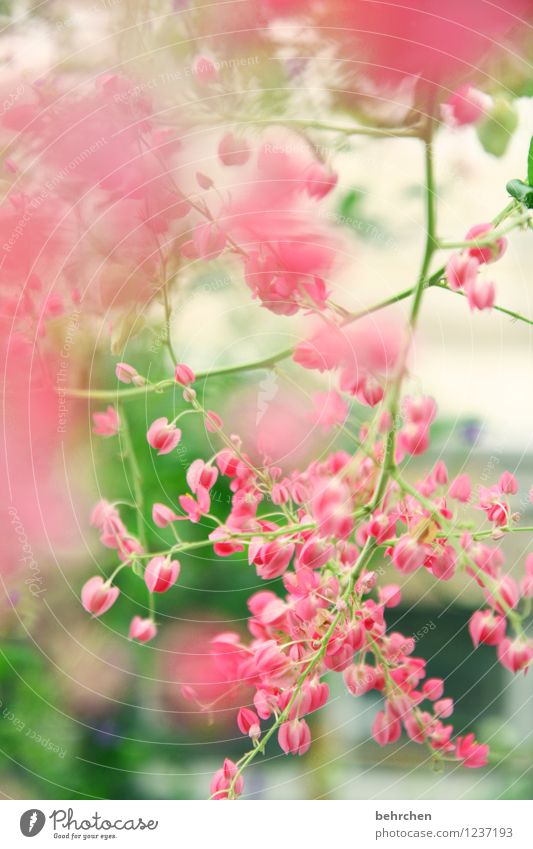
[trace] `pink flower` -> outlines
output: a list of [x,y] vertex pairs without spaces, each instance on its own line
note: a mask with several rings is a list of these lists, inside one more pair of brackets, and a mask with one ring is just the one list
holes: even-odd
[[309,195],[318,199],[322,199],[337,185],[338,175],[330,171],[320,162],[315,162],[307,169],[306,176],[306,189]]
[[218,73],[215,65],[212,60],[205,56],[199,55],[193,59],[192,70],[193,74],[196,80],[203,85],[209,85],[218,79]]
[[[468,254],[478,260],[479,264],[493,262],[497,260],[504,254],[507,247],[507,240],[503,237],[496,240],[491,244],[468,248]],[[485,240],[493,230],[492,222],[476,224],[468,231],[465,237],[465,241],[474,241],[479,237]]]
[[143,386],[146,382],[144,378],[140,375],[134,367],[126,363],[118,363],[115,368],[115,372],[117,379],[121,382],[128,384],[133,384],[139,386]]
[[498,484],[502,492],[506,494],[517,494],[518,490],[518,484],[516,479],[514,475],[508,471],[504,471],[500,477]]
[[173,522],[179,519],[179,516],[169,507],[161,503],[154,503],[152,510],[152,518],[155,525],[163,529]]
[[466,503],[470,500],[472,492],[471,484],[469,476],[465,474],[463,474],[456,477],[452,482],[449,489],[449,497],[464,503]]
[[206,463],[201,459],[197,459],[189,466],[186,477],[187,482],[192,492],[196,494],[200,488],[208,491],[212,488],[218,477],[218,471],[216,467]]
[[382,711],[377,713],[372,726],[372,735],[377,743],[381,746],[389,744],[398,740],[401,734],[401,725],[399,719],[398,719]]
[[424,562],[427,556],[426,550],[424,546],[416,542],[414,538],[408,535],[403,535],[395,545],[392,554],[392,560],[396,568],[404,574],[408,574],[419,568]]
[[191,522],[196,524],[200,521],[201,517],[209,512],[211,501],[208,491],[200,485],[197,489],[197,496],[195,500],[190,494],[180,495],[178,499],[181,507]]
[[246,708],[241,708],[238,713],[237,718],[237,724],[242,734],[249,736],[253,741],[259,739],[261,733],[260,726],[260,721],[258,716],[253,710]]
[[181,438],[181,430],[172,423],[169,423],[167,417],[162,417],[155,420],[147,431],[147,440],[151,447],[157,450],[159,455],[168,454],[177,446]]
[[492,104],[492,99],[490,96],[468,84],[465,84],[457,89],[441,107],[442,120],[451,127],[457,127],[475,123],[485,116]]
[[144,575],[144,580],[150,592],[162,593],[168,591],[176,582],[180,573],[180,562],[171,560],[167,557],[161,556],[156,556],[148,562]]
[[145,620],[139,616],[135,616],[131,622],[129,632],[129,638],[144,643],[148,642],[156,636],[157,632],[157,628],[153,620],[146,618]]
[[470,283],[466,291],[467,295],[467,299],[471,310],[478,310],[491,309],[495,301],[495,288],[494,283],[483,281],[478,279]]
[[487,765],[488,759],[489,746],[475,742],[474,734],[470,733],[464,737],[458,737],[456,743],[456,755],[458,759],[463,761],[463,765],[468,768],[479,768]]
[[434,703],[434,707],[433,705],[435,715],[442,719],[449,718],[453,713],[454,708],[454,704],[453,699],[449,698],[440,699]]
[[270,580],[280,576],[286,571],[294,552],[294,545],[280,539],[275,539],[266,543],[260,536],[252,539],[249,546],[248,557],[249,563],[253,563],[256,567],[257,574],[265,580]]
[[195,381],[195,374],[189,366],[185,364],[177,364],[175,368],[175,381],[184,386],[187,386]]
[[117,434],[120,426],[120,418],[117,412],[113,406],[108,406],[107,411],[93,413],[93,423],[94,421],[93,433],[107,437],[113,436]]
[[377,669],[367,664],[352,664],[343,671],[343,677],[348,690],[354,696],[359,696],[368,692],[379,684],[379,673]]
[[446,276],[449,286],[454,290],[467,289],[470,285],[474,284],[477,277],[479,267],[479,263],[477,259],[465,253],[452,253],[446,265]]
[[244,139],[238,138],[231,133],[226,133],[222,138],[218,147],[218,155],[222,164],[226,166],[241,166],[245,164],[250,157],[250,148]]
[[378,589],[378,594],[380,602],[386,607],[393,608],[399,605],[401,601],[401,590],[399,586],[395,584],[388,584]]
[[435,679],[427,679],[422,686],[422,692],[424,693],[425,697],[432,701],[435,701],[441,698],[444,688],[444,684],[443,680],[434,678]]
[[223,426],[223,422],[220,416],[215,412],[211,410],[207,410],[205,417],[205,425],[207,430],[212,433],[215,433],[220,430]]
[[533,657],[533,641],[517,638],[512,641],[508,638],[504,638],[499,644],[497,650],[498,659],[503,666],[511,672],[515,673],[523,669],[526,672]]
[[108,611],[116,600],[119,594],[119,589],[104,582],[101,576],[94,576],[85,583],[82,589],[81,596],[82,604],[86,611],[97,617]]
[[211,795],[214,800],[227,800],[229,797],[229,792],[233,783],[233,792],[236,797],[242,793],[244,786],[244,782],[242,776],[237,777],[238,773],[238,769],[235,763],[229,759],[225,759],[223,767],[217,771],[214,775],[210,785],[210,789]]
[[506,622],[504,617],[497,614],[490,610],[473,612],[469,622],[469,631],[475,648],[481,643],[489,645],[497,645],[505,638]]
[[302,756],[309,750],[311,743],[311,735],[309,727],[305,720],[294,719],[282,723],[278,731],[278,741],[280,746],[285,753]]

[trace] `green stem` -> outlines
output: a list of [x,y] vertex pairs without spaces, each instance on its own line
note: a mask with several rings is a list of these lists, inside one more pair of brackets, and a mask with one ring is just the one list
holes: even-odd
[[134,450],[128,421],[123,408],[120,408],[120,423],[119,435],[121,451],[123,458],[127,460],[131,474],[131,481],[133,488],[133,495],[135,504],[137,523],[137,531],[139,539],[145,549],[147,548],[144,521],[144,502],[143,495],[142,476]]
[[[263,753],[267,743],[278,729],[282,723],[286,721],[303,685],[325,654],[330,639],[341,618],[345,613],[345,609],[340,609],[334,616],[322,638],[320,647],[308,663],[300,675],[297,681],[290,699],[286,707],[279,715],[256,747],[246,754],[241,761],[239,768],[231,783],[229,794],[231,799],[236,782],[244,770],[259,753]],[[355,581],[370,559],[374,550],[374,545],[368,537],[350,574],[347,586],[342,597],[344,602],[348,601],[353,590]]]
[[498,231],[494,229],[490,231],[485,235],[472,240],[449,242],[439,240],[438,247],[445,250],[460,249],[473,247],[473,248],[492,245],[499,239],[516,228],[525,223],[530,219],[529,211],[509,222],[507,226]]
[[[517,321],[533,326],[533,320],[513,310],[494,304],[492,308],[494,310],[508,316]],[[444,282],[439,282],[431,284],[433,286],[463,297],[467,297],[467,294],[462,290],[456,290],[452,289]]]

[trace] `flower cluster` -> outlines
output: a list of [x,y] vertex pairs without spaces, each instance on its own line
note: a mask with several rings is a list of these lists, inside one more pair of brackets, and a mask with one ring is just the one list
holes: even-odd
[[[326,673],[341,673],[349,693],[357,697],[374,689],[384,699],[372,725],[372,735],[380,746],[396,742],[403,732],[414,742],[426,746],[434,760],[453,760],[473,768],[487,764],[488,746],[476,741],[473,734],[455,737],[449,720],[454,708],[441,679],[428,677],[425,660],[415,655],[415,639],[387,627],[387,611],[401,603],[402,584],[379,581],[385,559],[403,581],[416,570],[425,570],[437,581],[449,581],[459,570],[478,585],[486,605],[472,615],[469,626],[474,646],[484,643],[496,647],[500,664],[514,672],[526,670],[533,656],[533,642],[525,636],[521,625],[533,593],[533,555],[529,555],[521,585],[502,570],[504,557],[494,544],[520,520],[511,504],[519,489],[515,477],[506,471],[492,487],[480,486],[477,495],[467,474],[451,479],[442,460],[412,486],[400,473],[403,457],[426,452],[437,405],[430,397],[405,397],[395,432],[390,419],[382,421],[379,432],[364,424],[354,452],[338,451],[287,476],[266,457],[260,467],[253,463],[236,436],[226,436],[221,418],[201,406],[193,389],[194,372],[181,363],[174,377],[184,388],[185,411],[198,415],[223,444],[208,463],[199,458],[190,463],[186,476],[190,491],[178,496],[179,510],[162,503],[153,504],[153,524],[162,528],[183,521],[214,525],[204,542],[221,558],[243,551],[261,580],[281,578],[285,593],[281,596],[266,588],[249,597],[248,641],[236,632],[222,632],[211,642],[216,665],[229,688],[238,682],[253,690],[252,703],[237,710],[236,725],[252,741],[252,750],[237,765],[228,759],[212,779],[211,790],[214,799],[235,798],[243,789],[243,767],[274,730],[283,752],[303,756],[313,741],[307,717],[324,706],[330,696]],[[168,591],[179,579],[180,565],[174,555],[187,551],[188,543],[179,542],[157,557],[147,554],[122,523],[115,506],[100,501],[91,517],[104,545],[116,549],[124,567],[140,565],[149,595]],[[106,612],[120,594],[113,582],[97,576],[90,579],[82,591],[83,606],[96,617]],[[172,452],[180,436],[175,423],[159,418],[148,428],[147,443],[158,453]],[[210,514],[211,491],[219,477],[227,478],[232,495],[229,512],[223,521]],[[156,635],[155,620],[134,617],[129,637],[145,643]],[[386,442],[394,435],[394,469],[381,488]],[[466,506],[482,513],[486,526],[474,532],[463,514]],[[193,687],[185,687],[184,696],[208,710]],[[348,383],[350,365],[344,360],[344,381]],[[261,517],[264,502],[270,506],[268,518]]]

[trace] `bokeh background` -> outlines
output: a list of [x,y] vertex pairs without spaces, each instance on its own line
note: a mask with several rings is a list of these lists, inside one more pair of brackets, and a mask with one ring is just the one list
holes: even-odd
[[[245,750],[230,707],[246,702],[246,692],[226,695],[210,658],[209,639],[217,630],[245,630],[247,599],[259,581],[242,556],[217,560],[207,548],[183,556],[180,582],[160,599],[160,636],[146,647],[127,641],[129,619],[146,605],[142,584],[134,574],[121,574],[122,600],[101,620],[89,620],[79,602],[80,587],[91,574],[113,571],[114,554],[102,548],[88,520],[96,499],[132,501],[134,484],[114,441],[93,436],[90,415],[98,406],[86,400],[46,398],[35,416],[33,389],[5,411],[0,572],[0,794],[5,798],[205,798],[210,776],[225,756],[236,758]],[[391,625],[416,638],[418,650],[456,702],[455,728],[472,730],[491,746],[494,758],[485,770],[429,771],[417,746],[403,741],[382,751],[369,737],[376,704],[372,694],[353,700],[332,675],[332,697],[326,708],[310,719],[315,744],[305,759],[287,758],[275,746],[248,774],[247,795],[263,798],[530,798],[533,791],[532,679],[511,676],[496,663],[492,648],[473,650],[465,623],[480,601],[475,589],[461,578],[440,585],[417,573],[406,581],[402,606],[393,611]],[[475,482],[488,484],[506,468],[515,473],[525,494],[533,481],[531,450],[533,413],[533,338],[531,327],[494,312],[470,313],[463,299],[435,289],[427,295],[412,361],[411,389],[435,396],[440,413],[432,432],[431,458],[444,458],[452,475],[467,469]],[[311,138],[339,174],[338,185],[326,203],[327,217],[339,231],[345,267],[332,283],[336,301],[356,311],[413,284],[424,238],[421,148],[414,139],[370,139],[310,131]],[[0,60],[8,73],[22,72],[34,81],[48,71],[75,74],[134,62],[147,74],[161,73],[156,94],[171,105],[181,83],[170,75],[189,63],[195,35],[184,18],[189,3],[96,1],[50,2],[2,3]],[[310,328],[306,318],[279,319],[252,302],[238,269],[224,261],[193,265],[174,293],[171,326],[173,345],[181,360],[200,370],[253,360],[304,339]],[[311,395],[323,384],[289,363],[278,368],[201,382],[198,388],[206,406],[221,412],[230,430],[241,434],[249,451],[268,438],[270,452],[286,470],[345,443],[310,424]],[[533,121],[532,82],[522,67],[511,95],[517,129],[504,128],[501,147],[488,153],[474,127],[440,130],[436,144],[440,235],[460,239],[472,224],[495,215],[506,203],[507,179],[523,176]],[[150,522],[150,505],[156,501],[177,505],[189,463],[216,450],[211,436],[185,418],[180,451],[155,461],[144,436],[152,420],[179,408],[179,394],[166,393],[130,400],[125,408],[142,477],[147,539],[155,551],[173,539]],[[67,351],[66,382],[71,386],[116,387],[107,323],[71,313],[52,322],[47,339],[56,351]],[[255,56],[263,98],[251,113],[250,77],[225,76],[241,115],[249,114],[251,134],[259,132],[253,121],[284,103],[287,67],[270,59],[261,43],[226,47],[226,56]],[[505,256],[494,268],[499,303],[533,318],[532,253],[528,233],[514,233]],[[157,308],[132,318],[121,340],[120,355],[153,380],[171,375]],[[327,101],[327,85],[299,53],[286,55],[300,74],[301,96],[316,104]],[[214,156],[209,134],[209,103],[206,107],[206,127],[193,129],[201,169],[209,168]],[[502,544],[511,570],[533,549],[533,542],[523,533]],[[181,695],[182,684],[196,684],[215,708],[203,713]],[[230,496],[223,480],[216,484],[212,511],[223,518]],[[354,403],[349,420],[355,430],[366,413]],[[206,527],[187,527],[187,539],[203,539]],[[526,497],[521,512],[528,525],[532,507]],[[408,468],[414,479],[419,468],[413,459]],[[400,303],[393,311],[400,320],[405,310]]]

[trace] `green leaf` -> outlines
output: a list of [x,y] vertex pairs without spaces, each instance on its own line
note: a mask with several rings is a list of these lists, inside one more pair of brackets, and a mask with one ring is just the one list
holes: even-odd
[[509,194],[529,209],[533,208],[533,186],[531,186],[519,179],[513,179],[507,183],[506,188]]
[[494,105],[488,117],[477,126],[477,135],[484,149],[489,153],[500,158],[506,151],[518,123],[518,116],[514,105],[506,99],[499,98],[494,100]]
[[530,142],[529,150],[528,155],[528,181],[529,185],[533,187],[533,137],[532,135]]

